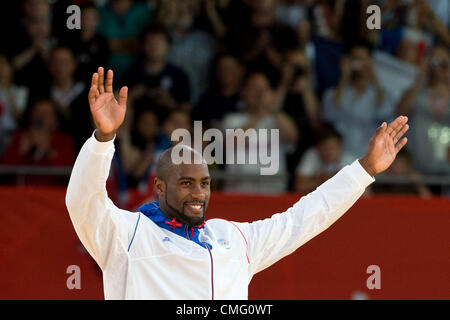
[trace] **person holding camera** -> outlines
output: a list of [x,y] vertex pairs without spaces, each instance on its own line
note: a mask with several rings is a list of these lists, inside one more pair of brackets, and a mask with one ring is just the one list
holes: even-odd
[[370,47],[363,42],[354,45],[350,48],[349,53],[341,59],[341,71],[339,83],[335,88],[331,88],[326,91],[323,98],[323,116],[324,120],[333,124],[334,126],[343,137],[344,145],[344,152],[355,158],[364,153],[366,143],[377,126],[380,121],[389,121],[393,116],[393,100],[379,82],[375,72]]
[[437,45],[431,51],[429,56],[424,60],[422,64],[415,82],[404,94],[396,108],[397,115],[401,113],[410,116],[415,128],[410,132],[412,156],[415,169],[419,170],[421,173],[431,175],[446,175],[450,174],[450,143],[448,138],[450,130],[450,52],[445,46]]
[[313,76],[306,52],[300,49],[294,49],[287,52],[285,56],[285,62],[282,84],[278,91],[280,104],[282,109],[294,122],[298,130],[299,138],[294,149],[289,152],[287,156],[287,168],[291,178],[289,185],[293,187],[296,166],[307,149],[314,145],[316,135],[321,129],[321,119],[318,98],[314,89]]

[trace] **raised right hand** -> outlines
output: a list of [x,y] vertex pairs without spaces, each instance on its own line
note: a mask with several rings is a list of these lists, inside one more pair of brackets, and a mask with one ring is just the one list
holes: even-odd
[[96,138],[101,141],[111,140],[114,136],[117,130],[123,122],[125,117],[128,88],[126,87],[122,87],[119,93],[119,101],[116,100],[113,93],[113,74],[112,70],[108,70],[105,82],[104,80],[104,69],[99,66],[98,72],[93,74],[90,91],[88,97],[92,116],[97,129]]

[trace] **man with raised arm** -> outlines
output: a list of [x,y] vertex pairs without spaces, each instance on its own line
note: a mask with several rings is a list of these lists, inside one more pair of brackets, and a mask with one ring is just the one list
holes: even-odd
[[[137,213],[118,209],[108,197],[105,186],[114,152],[114,140],[117,130],[123,122],[126,110],[127,87],[121,88],[118,101],[113,96],[113,72],[109,69],[105,79],[103,67],[93,75],[89,98],[89,102],[96,129],[81,149],[72,172],[66,195],[66,203],[72,222],[81,241],[103,271],[105,299],[247,299],[249,282],[255,274],[281,259],[326,229],[347,211],[357,200],[374,180],[373,176],[387,169],[393,162],[398,152],[406,143],[406,138],[402,138],[408,129],[407,118],[401,116],[388,125],[384,123],[378,128],[371,140],[365,155],[344,168],[314,191],[303,197],[290,208],[267,219],[248,223],[233,222],[221,219],[211,219],[205,222],[204,218],[210,195],[210,177],[206,163],[195,162],[174,164],[171,157],[171,148],[164,152],[159,159],[154,183],[158,201],[142,205]],[[182,149],[193,157],[202,155],[187,147]]]

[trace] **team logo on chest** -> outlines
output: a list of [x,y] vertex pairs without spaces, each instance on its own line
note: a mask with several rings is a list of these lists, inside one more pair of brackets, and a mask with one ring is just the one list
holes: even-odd
[[221,238],[217,240],[218,244],[222,247],[226,249],[230,249],[230,244],[228,240],[226,239]]

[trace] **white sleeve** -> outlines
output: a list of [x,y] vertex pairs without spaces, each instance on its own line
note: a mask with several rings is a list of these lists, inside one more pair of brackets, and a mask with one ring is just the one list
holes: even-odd
[[333,177],[321,185],[313,192],[303,197],[285,212],[276,214],[269,218],[249,223],[237,223],[247,241],[247,253],[250,261],[249,270],[250,278],[256,273],[266,268],[292,252],[311,239],[325,230],[346,212],[357,200],[363,194],[366,187],[375,180],[362,167],[357,159],[350,166],[346,166]]
[[115,257],[127,253],[129,244],[138,221],[138,213],[133,213],[117,208],[107,196],[106,183],[109,174],[112,158],[114,154],[114,139],[107,142],[98,142],[93,134],[85,143],[81,149],[73,168],[67,190],[65,200],[68,211],[78,237],[90,254],[96,261],[103,271]]

